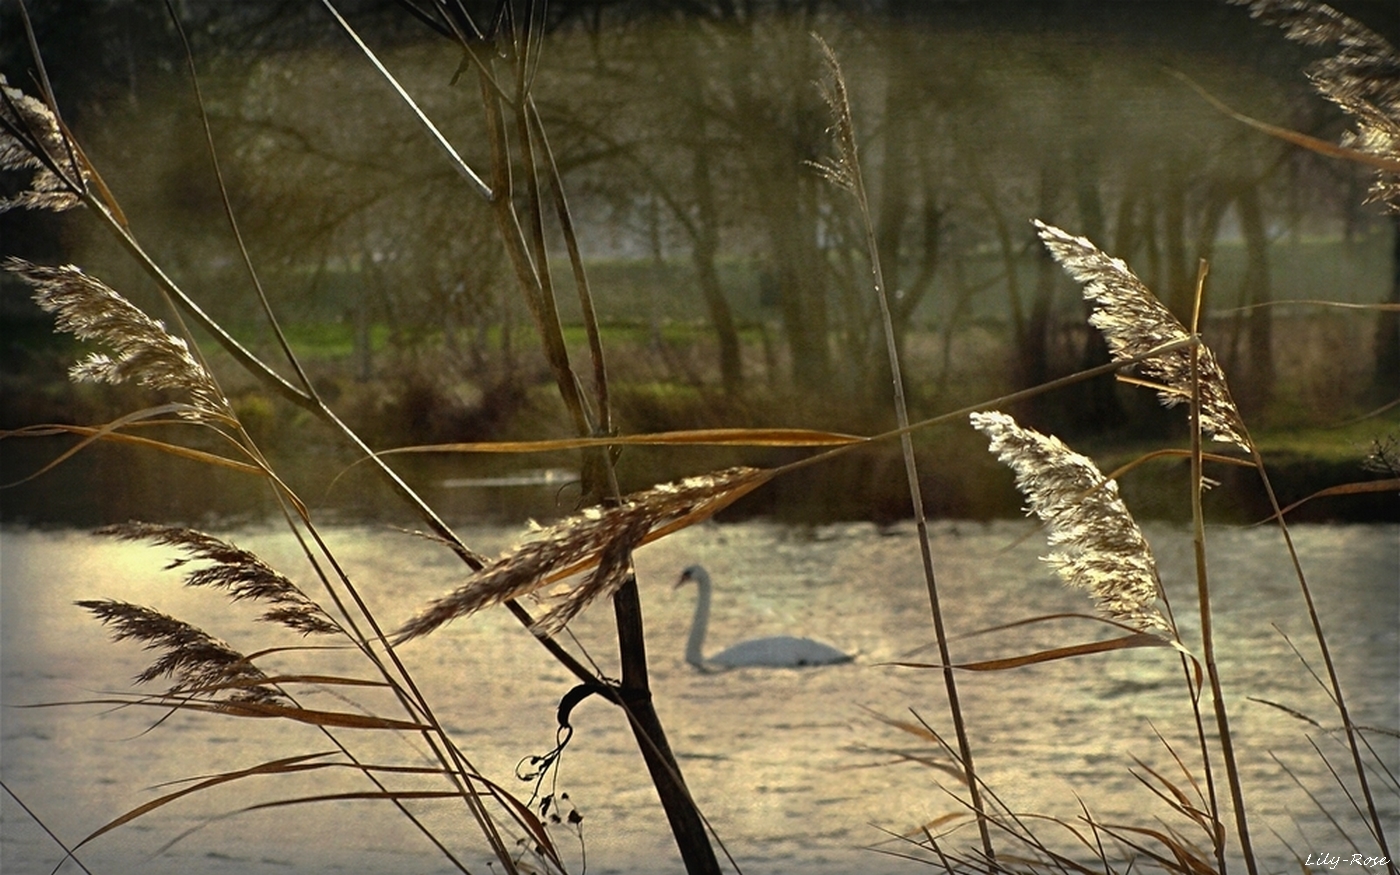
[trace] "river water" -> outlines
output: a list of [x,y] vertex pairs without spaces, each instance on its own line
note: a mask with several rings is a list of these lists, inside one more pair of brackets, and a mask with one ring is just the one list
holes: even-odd
[[[694,527],[637,552],[657,707],[696,799],[743,873],[918,873],[926,868],[895,855],[918,851],[899,837],[958,809],[947,773],[905,755],[945,762],[928,744],[879,720],[920,718],[952,738],[940,673],[889,664],[935,659],[914,529],[850,523],[809,529],[749,522]],[[106,596],[152,605],[196,624],[247,652],[282,638],[210,593],[181,589],[176,574],[160,570],[173,554],[78,532],[8,529],[0,533],[3,680],[0,759],[5,785],[70,845],[120,813],[170,789],[161,784],[327,747],[310,727],[107,706],[19,707],[120,691],[150,660],[135,643],[115,643],[73,600]],[[1018,811],[1077,818],[1080,799],[1102,821],[1193,831],[1137,780],[1145,766],[1187,784],[1160,735],[1201,775],[1180,664],[1166,648],[1113,653],[1000,672],[957,675],[978,769],[1006,805]],[[1318,752],[1345,774],[1348,760],[1326,697],[1287,642],[1321,671],[1297,584],[1276,529],[1212,529],[1208,539],[1219,663],[1244,780],[1252,833],[1270,871],[1299,871],[1302,854],[1378,852]],[[266,799],[366,788],[311,772],[312,777],[257,778],[189,797],[93,841],[78,854],[93,873],[434,873],[453,869],[385,802],[334,801],[218,816]],[[554,746],[557,702],[574,683],[503,610],[453,623],[401,653],[455,739],[480,771],[528,799],[532,788],[511,777],[517,762]],[[1400,725],[1400,527],[1302,526],[1295,535],[1357,724],[1393,729]],[[682,871],[626,723],[612,705],[591,698],[573,712],[574,736],[547,791],[566,794],[583,819],[581,831],[552,827],[572,872],[637,874]],[[937,523],[933,547],[945,617],[956,636],[1034,616],[1086,609],[1085,596],[1060,587],[1040,561],[1044,540],[1028,523]],[[394,625],[461,578],[461,566],[446,551],[388,528],[349,526],[330,529],[326,538],[381,620]],[[671,588],[680,567],[706,563],[717,585],[708,650],[767,634],[809,634],[857,654],[854,664],[803,670],[753,669],[701,675],[681,658],[695,591]],[[1066,619],[952,642],[958,662],[1006,656],[1106,635],[1097,623]],[[1188,646],[1200,649],[1189,531],[1160,524],[1147,528]],[[50,872],[63,854],[9,796],[4,797],[0,865],[6,873]],[[446,802],[414,806],[475,872],[493,872],[463,811]],[[256,552],[313,590],[292,538],[273,528],[246,527],[220,534]],[[342,737],[376,762],[421,763],[414,739],[350,730]],[[572,628],[599,665],[614,665],[609,609],[595,605]],[[1400,791],[1382,771],[1371,773],[1394,850],[1400,843]],[[300,668],[367,675],[347,654],[302,654]],[[471,545],[492,554],[519,536],[505,527],[463,530]],[[1370,741],[1392,775],[1400,764],[1397,737],[1372,731]],[[308,698],[307,707],[352,708],[327,694]],[[1065,849],[1064,831],[1045,825],[1042,836]],[[975,832],[965,828],[950,845],[971,848]],[[1321,729],[1264,702],[1310,715]]]

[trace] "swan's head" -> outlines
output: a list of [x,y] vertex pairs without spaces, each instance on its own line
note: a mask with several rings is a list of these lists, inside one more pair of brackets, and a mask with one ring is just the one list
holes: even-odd
[[694,582],[698,584],[709,582],[709,576],[705,569],[698,564],[693,564],[684,569],[681,573],[675,584],[675,588],[679,588],[685,584]]

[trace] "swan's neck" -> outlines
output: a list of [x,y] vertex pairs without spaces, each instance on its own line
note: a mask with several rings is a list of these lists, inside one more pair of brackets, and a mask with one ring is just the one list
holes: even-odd
[[686,662],[698,668],[704,668],[703,645],[707,630],[710,610],[711,594],[711,583],[707,576],[696,574],[694,580],[697,590],[697,600],[685,654]]

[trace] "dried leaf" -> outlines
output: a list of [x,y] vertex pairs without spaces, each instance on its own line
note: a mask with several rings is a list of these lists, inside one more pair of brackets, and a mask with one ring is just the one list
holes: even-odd
[[[1125,649],[1167,646],[1167,642],[1157,633],[1138,632],[1115,638],[1070,645],[1009,657],[952,665],[953,668],[971,671],[1002,671],[1052,661]],[[931,669],[942,669],[940,664],[904,662],[891,663],[902,667]]]

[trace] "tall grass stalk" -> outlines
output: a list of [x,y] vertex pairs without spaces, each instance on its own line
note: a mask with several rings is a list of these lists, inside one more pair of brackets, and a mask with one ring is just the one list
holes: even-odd
[[[498,45],[513,67],[514,94],[508,97],[493,69],[468,37],[481,38],[481,33],[466,34],[459,25],[459,11],[440,3],[438,12],[451,29],[444,33],[458,45],[477,72],[491,158],[490,184],[478,190],[489,203],[512,265],[519,289],[532,315],[559,393],[579,436],[605,436],[609,422],[606,369],[581,257],[573,235],[568,209],[531,92],[534,69],[542,49],[543,3],[525,3],[523,28],[509,5]],[[644,645],[642,608],[635,578],[631,573],[630,542],[623,541],[612,565],[607,588],[612,593],[621,661],[621,680],[613,700],[624,708],[686,866],[691,875],[717,875],[719,867],[703,821],[687,787],[652,702]],[[595,374],[593,407],[587,404],[565,346],[551,274],[543,222],[545,211],[539,184],[539,155],[543,155],[560,217],[590,339]],[[583,467],[585,499],[618,502],[620,497],[607,448],[585,450]],[[512,113],[528,213],[524,223],[517,213],[506,109]],[[376,61],[375,66],[430,134],[437,130],[383,66]],[[374,55],[327,0],[322,0],[367,58]],[[608,684],[605,678],[593,677],[584,684]]]
[[823,54],[827,77],[820,85],[832,119],[831,131],[837,152],[835,160],[815,165],[825,178],[851,194],[859,211],[888,357],[901,450],[918,538],[926,589],[949,709],[958,744],[958,757],[977,824],[984,854],[996,872],[996,857],[985,813],[971,745],[961,704],[940,602],[917,465],[913,445],[896,340],[870,207],[858,154],[855,129],[844,76],[834,51],[819,35],[813,34]]
[[[1252,875],[1257,875],[1258,870],[1248,826],[1248,820],[1223,690],[1215,657],[1213,622],[1207,564],[1205,525],[1202,498],[1205,487],[1202,451],[1202,376],[1201,357],[1204,346],[1195,346],[1190,353],[1190,374],[1191,468],[1190,479],[1193,541],[1203,658],[1211,691],[1220,747],[1231,797],[1237,831],[1247,870]],[[1197,337],[1207,269],[1205,261],[1200,264],[1190,330],[1192,335]]]
[[[1287,0],[1229,0],[1236,5],[1248,6],[1251,16],[1283,28],[1288,39],[1307,45],[1335,48],[1335,53],[1313,62],[1304,70],[1318,92],[1348,115],[1357,128],[1345,134],[1340,147],[1257,121],[1225,109],[1230,115],[1265,132],[1312,151],[1367,166],[1375,171],[1368,200],[1383,204],[1390,213],[1400,213],[1400,75],[1400,52],[1388,41],[1351,18],[1322,3]],[[1400,873],[1390,849],[1369,782],[1359,742],[1311,590],[1261,454],[1251,441],[1249,451],[1283,537],[1324,664],[1330,695],[1339,714],[1366,807],[1371,830],[1392,875]]]
[[1290,558],[1290,562],[1304,599],[1314,637],[1323,660],[1330,697],[1339,714],[1358,782],[1362,792],[1372,836],[1387,859],[1387,870],[1393,875],[1400,873],[1400,868],[1392,855],[1369,780],[1356,725],[1351,718],[1331,650],[1319,616],[1313,594],[1302,565],[1261,454],[1255,449],[1253,453],[1253,460],[1265,490]]
[[[162,290],[215,336],[245,367],[271,384],[279,393],[331,423],[388,476],[397,490],[419,509],[435,532],[453,544],[459,555],[468,565],[479,566],[481,562],[425,504],[333,414],[315,393],[302,371],[290,355],[304,388],[299,388],[281,379],[268,367],[245,350],[204,313],[193,302],[148,256],[132,234],[114,200],[103,189],[96,191],[81,183],[85,176],[96,176],[95,172],[84,166],[84,172],[65,173],[60,158],[60,147],[73,155],[77,150],[66,136],[51,136],[49,147],[23,124],[31,118],[42,121],[56,117],[51,110],[45,116],[42,105],[28,106],[15,101],[8,87],[5,94],[8,105],[29,110],[27,116],[16,110],[6,114],[6,132],[25,147],[31,161],[54,182],[52,187],[63,192],[62,199],[56,195],[38,199],[35,204],[52,208],[65,208],[81,200],[93,209],[149,274],[153,276]],[[311,524],[304,507],[289,491],[282,489],[281,494],[291,500],[300,521],[318,546],[321,560],[331,568],[339,584],[353,601],[361,620],[369,624],[369,638],[357,633],[359,647],[385,675],[396,692],[402,692],[401,701],[412,712],[429,718],[439,738],[428,738],[428,744],[439,754],[457,762],[454,769],[447,759],[442,761],[448,774],[467,774],[471,771],[452,745],[440,736],[441,731],[421,695],[414,686],[410,676],[387,641],[375,618],[369,612],[348,578]],[[634,710],[643,712],[640,717],[632,719],[633,726],[640,726],[639,739],[646,739],[642,746],[644,755],[651,766],[673,822],[679,819],[672,809],[689,809],[691,813],[688,845],[681,849],[691,871],[718,871],[709,852],[709,865],[703,862],[709,849],[698,816],[694,816],[694,807],[679,778],[679,774],[651,708],[645,689],[645,674],[638,674],[633,659],[633,668],[624,672],[625,681],[640,689],[626,696],[618,696],[613,700],[626,703]],[[489,816],[485,814],[479,801],[484,795],[465,783],[460,791],[500,862],[511,872],[515,867],[508,849],[502,841]],[[577,392],[577,384],[567,366],[567,356],[553,355],[552,359],[560,376],[561,390],[581,432],[587,434],[593,432]],[[561,662],[583,680],[591,683],[600,680],[585,670],[581,664],[551,640],[537,631],[537,635]],[[539,277],[548,275],[547,265],[530,264],[529,277],[534,284],[525,283],[527,296],[532,303],[552,307],[552,298],[540,294]],[[562,336],[556,319],[541,326],[541,333],[552,353],[560,353],[563,349]],[[631,615],[632,628],[619,631],[624,640],[624,648],[630,651],[636,646],[627,642],[640,642],[640,612],[637,608]],[[493,142],[497,159],[497,178],[509,179],[508,167],[509,155],[499,135]],[[262,463],[261,468],[271,478],[270,470],[245,435],[240,435],[243,448]],[[355,629],[357,625],[352,615],[341,602],[334,586],[328,586],[334,599],[346,616],[349,629]],[[504,210],[497,209],[500,216],[513,209],[508,190],[495,192],[502,197],[496,200],[498,207],[504,203]],[[221,183],[227,214],[241,250],[247,255]],[[534,626],[534,620],[519,606],[511,603],[510,608],[527,626]],[[501,105],[490,92],[483,76],[484,89],[493,102],[488,103],[488,113],[493,107],[498,118]],[[265,301],[250,262],[246,261],[247,267],[261,298]],[[210,137],[208,141],[211,158],[217,169],[217,157]],[[531,188],[532,200],[538,216],[538,189]],[[377,651],[393,663],[393,674],[381,659]],[[517,222],[517,233],[507,239],[519,243],[522,239]],[[523,108],[528,96],[522,93],[518,97],[518,105]],[[542,232],[536,222],[534,237],[540,241]],[[528,122],[520,127],[525,136],[529,136]],[[603,371],[600,361],[595,370],[602,380]],[[515,245],[511,250],[519,255],[524,249]],[[337,18],[348,32],[349,26],[337,14]],[[398,88],[399,95],[408,101],[407,94]],[[314,556],[308,555],[314,565],[320,567]],[[76,159],[70,162],[75,169],[80,166]],[[559,202],[562,210],[568,209],[561,198]],[[369,54],[368,49],[355,37],[358,44]],[[419,119],[432,126],[420,113]],[[702,863],[694,864],[693,859],[700,859]],[[58,125],[51,125],[50,130],[56,130]],[[635,583],[632,596],[635,603]],[[387,75],[381,64],[378,68]],[[542,247],[535,250],[542,254]]]

